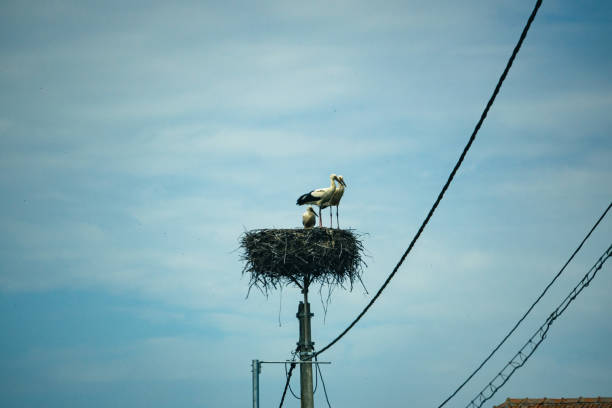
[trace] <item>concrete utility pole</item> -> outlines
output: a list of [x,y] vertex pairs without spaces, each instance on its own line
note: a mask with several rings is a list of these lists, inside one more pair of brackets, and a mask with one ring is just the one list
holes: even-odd
[[[299,355],[301,361],[312,361],[312,355],[314,351],[314,344],[311,340],[311,318],[313,315],[310,311],[310,306],[308,300],[308,281],[305,277],[303,287],[304,301],[300,302],[296,316],[299,320],[299,342],[297,343]],[[314,408],[312,366],[312,364],[300,364],[301,398],[301,408]]]

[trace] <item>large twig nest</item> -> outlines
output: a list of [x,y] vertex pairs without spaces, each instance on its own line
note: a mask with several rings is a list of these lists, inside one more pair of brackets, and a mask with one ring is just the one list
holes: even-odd
[[355,281],[359,280],[365,263],[362,259],[363,246],[356,233],[352,230],[322,228],[304,229],[264,229],[248,231],[241,238],[242,258],[245,262],[243,273],[250,274],[249,290],[254,286],[267,293],[268,289],[281,287],[290,284],[302,285],[305,279],[310,283],[333,286],[338,285],[344,288],[347,281],[351,290]]

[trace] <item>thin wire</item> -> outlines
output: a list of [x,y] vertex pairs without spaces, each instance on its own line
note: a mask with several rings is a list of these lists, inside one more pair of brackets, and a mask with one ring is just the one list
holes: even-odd
[[296,363],[292,362],[288,373],[287,376],[287,378],[285,386],[280,403],[279,408],[282,408],[286,394],[288,387],[289,389],[289,384],[292,373],[296,365]]
[[[518,368],[522,367],[543,341],[554,321],[563,313],[582,291],[586,287],[590,284],[609,257],[612,256],[612,244],[590,269],[581,280],[570,292],[557,308],[552,312],[544,323],[506,365],[483,389],[465,408],[479,408],[488,400],[493,397],[498,390],[505,384]],[[502,381],[496,385],[497,380]],[[487,395],[488,391],[491,394]]]
[[[301,397],[297,396],[292,389],[290,383],[289,384],[289,388],[290,392],[293,396],[295,398],[299,400],[301,399]],[[288,379],[290,376],[287,371],[287,363],[284,364],[285,368],[286,376]],[[294,364],[293,362],[292,364]]]
[[315,354],[319,355],[331,347],[345,335],[365,314],[378,298],[392,279],[407,256],[411,251],[436,209],[462,163],[490,109],[507,75],[532,23],[543,0],[537,0],[535,7],[530,16],[527,22],[507,64],[478,122],[465,147],[436,200],[422,224],[398,263],[375,295],[359,315],[355,318],[351,324],[332,341],[326,346]]
[[279,305],[278,322],[280,327],[282,326],[281,321],[282,303],[283,286],[281,284],[280,286]]
[[[317,393],[316,392],[318,388],[318,379],[316,375],[316,371],[315,373],[315,386],[313,391],[313,395]],[[318,364],[315,365],[318,366]]]
[[[287,389],[288,387],[293,397],[299,400],[302,398],[298,397],[294,392],[291,387],[290,382],[290,378],[292,374],[293,369],[296,364],[292,362],[291,365],[289,372],[287,370],[287,363],[284,364],[287,380],[281,401],[280,406],[281,407],[282,407]],[[313,395],[315,394],[318,388],[318,379],[315,374],[315,387],[313,391]],[[297,350],[293,352],[292,351],[293,356],[293,360],[295,360]],[[316,358],[315,356],[315,360],[316,362]]]
[[548,290],[562,273],[575,256],[580,250],[584,244],[606,215],[612,206],[612,202],[611,202],[588,233],[563,266],[534,302],[502,340],[470,375],[465,380],[457,389],[438,406],[438,408],[442,407],[460,391],[471,379],[489,360],[498,350],[513,333],[532,310],[547,292]]
[[[323,378],[323,377],[320,366],[319,364],[316,364],[316,368],[321,378],[321,380],[323,387],[325,397],[327,402],[328,408],[332,408],[331,407],[328,397],[325,384]],[[317,361],[316,355],[315,357],[315,361]]]

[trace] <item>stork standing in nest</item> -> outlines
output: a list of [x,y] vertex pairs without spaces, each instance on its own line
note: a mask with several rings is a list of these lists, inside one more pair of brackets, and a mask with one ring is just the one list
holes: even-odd
[[308,193],[304,194],[298,198],[296,204],[299,205],[303,205],[307,204],[316,205],[319,207],[319,226],[322,227],[321,212],[322,206],[328,203],[336,190],[336,186],[335,181],[341,183],[336,174],[330,174],[330,187],[313,190]]
[[342,175],[338,175],[337,178],[339,184],[328,203],[324,204],[322,208],[330,207],[330,224],[333,228],[332,213],[332,207],[334,206],[336,207],[337,225],[338,230],[340,228],[339,223],[338,210],[339,204],[344,192],[346,185]]

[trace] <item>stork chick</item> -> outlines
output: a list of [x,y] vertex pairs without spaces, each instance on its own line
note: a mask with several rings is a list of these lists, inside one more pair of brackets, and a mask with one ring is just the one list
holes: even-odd
[[314,227],[316,220],[314,219],[318,216],[317,215],[313,209],[312,206],[308,206],[305,212],[303,213],[302,218],[302,222],[305,229],[309,229],[313,227]]
[[319,226],[322,227],[321,214],[321,210],[323,205],[327,203],[331,198],[336,189],[336,185],[335,183],[338,179],[336,174],[330,174],[330,187],[313,190],[308,193],[304,194],[298,198],[296,204],[301,205],[310,204],[319,206]]

